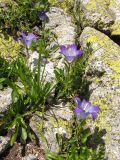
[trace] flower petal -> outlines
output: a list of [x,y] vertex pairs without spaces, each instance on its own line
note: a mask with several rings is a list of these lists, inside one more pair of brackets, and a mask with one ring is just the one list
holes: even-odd
[[77,48],[76,44],[70,44],[72,45],[68,45],[67,48],[71,48],[73,50],[77,50]]
[[68,62],[72,62],[74,59],[74,57],[72,56],[65,56],[65,57]]
[[21,32],[19,38],[18,36],[18,40],[24,41],[26,38],[26,37],[25,33]]
[[79,107],[76,107],[74,110],[77,117],[78,118],[80,118],[84,111]]
[[25,38],[28,40],[33,40],[37,39],[37,35],[36,37],[33,33],[29,33],[27,37]]
[[41,21],[43,21],[47,18],[48,18],[46,14],[48,12],[44,11],[39,11],[38,14],[40,18]]
[[89,111],[90,113],[95,112],[99,112],[100,110],[99,106],[95,106],[91,107]]
[[66,52],[67,48],[63,45],[61,45],[60,48],[61,52],[60,50],[60,53],[63,54]]
[[84,104],[84,109],[85,111],[90,113],[90,111],[92,107],[92,106],[91,102],[86,102],[86,104]]
[[97,113],[95,112],[90,113],[92,114],[92,117],[94,121],[97,117]]
[[83,109],[78,106],[78,107],[75,108],[75,113],[78,119],[86,119],[90,114],[85,112]]
[[77,104],[77,106],[80,106],[81,102],[80,98],[78,97],[74,97],[73,99]]
[[31,44],[33,42],[31,41],[33,40],[26,40],[25,43],[28,48]]
[[81,108],[84,109],[87,104],[87,101],[86,100],[82,100],[81,104]]
[[78,50],[76,54],[78,54],[76,55],[81,57],[83,55],[83,51],[79,50]]

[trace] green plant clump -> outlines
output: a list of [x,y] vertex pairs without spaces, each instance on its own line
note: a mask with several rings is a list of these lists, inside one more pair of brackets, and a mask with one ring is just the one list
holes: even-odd
[[[47,59],[50,55],[51,49],[49,51],[48,47],[50,43],[49,36],[51,36],[50,32],[44,30],[45,20],[46,16],[46,12],[39,13],[41,17],[38,18],[38,11],[46,10],[48,6],[47,0],[45,1],[34,0],[36,1],[28,0],[22,0],[24,1],[16,0],[13,4],[9,3],[7,11],[3,10],[0,11],[0,26],[4,28],[10,29],[13,31],[14,29],[25,30],[29,31],[29,29],[37,23],[41,19],[41,36],[38,36],[32,33],[21,32],[18,39],[24,44],[23,50],[26,51],[27,56],[21,54],[14,60],[10,63],[6,61],[2,58],[0,58],[0,84],[1,90],[8,85],[12,90],[12,102],[8,108],[8,110],[3,113],[0,113],[0,134],[5,133],[11,136],[10,145],[13,146],[16,141],[18,141],[25,145],[28,140],[32,140],[33,137],[36,136],[30,126],[30,120],[34,113],[37,111],[41,112],[41,120],[43,120],[45,111],[47,110],[48,98],[54,88],[53,104],[56,100],[62,99],[66,100],[69,99],[73,99],[78,102],[76,107],[71,106],[70,110],[74,111],[75,115],[72,125],[72,135],[70,139],[68,139],[64,136],[57,134],[56,135],[57,140],[60,147],[60,151],[58,154],[52,153],[46,153],[46,160],[103,160],[105,156],[105,144],[101,143],[96,145],[90,142],[95,136],[99,137],[98,131],[95,133],[91,133],[90,128],[86,127],[86,119],[91,115],[94,121],[97,117],[97,114],[99,110],[99,106],[92,106],[91,103],[84,100],[82,102],[77,96],[80,94],[84,96],[85,93],[86,95],[88,83],[84,76],[88,58],[92,50],[89,43],[88,46],[84,51],[80,50],[76,44],[72,44],[67,46],[60,46],[60,54],[64,56],[65,59],[63,68],[56,68],[54,71],[55,75],[55,79],[51,82],[47,82],[45,75],[45,68],[47,64]],[[37,51],[38,55],[37,64],[34,68],[31,69],[28,64],[28,59],[30,55],[30,50]],[[103,142],[102,136],[98,139]],[[43,66],[43,58],[46,60]]]
[[13,33],[17,30],[29,31],[32,27],[36,25],[41,24],[40,19],[38,17],[38,12],[41,11],[48,10],[48,6],[49,6],[48,0],[21,0],[15,0],[17,1],[11,0],[6,3],[7,8],[5,9],[0,9],[0,29],[2,29],[4,31],[8,31]]

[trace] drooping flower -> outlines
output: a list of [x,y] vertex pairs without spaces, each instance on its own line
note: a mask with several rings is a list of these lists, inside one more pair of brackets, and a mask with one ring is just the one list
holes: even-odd
[[25,33],[21,32],[19,37],[18,40],[22,41],[29,49],[30,44],[31,46],[32,41],[37,39],[38,37],[32,33],[29,33],[27,36]]
[[83,53],[81,50],[77,50],[77,48],[76,44],[72,44],[70,45],[69,45],[66,47],[63,45],[60,46],[60,53],[63,54],[68,62],[71,62],[75,59],[73,58],[80,57],[84,54]]
[[81,102],[80,98],[76,97],[75,96],[74,100],[77,104],[77,105],[74,110],[76,115],[78,119],[85,119],[90,116],[92,116],[92,117],[94,121],[97,117],[97,114],[100,110],[99,106],[92,106],[92,104],[91,103],[86,101],[87,100],[82,100]]
[[46,13],[46,11],[40,11],[38,12],[38,16],[39,16],[41,21],[45,21],[48,17]]

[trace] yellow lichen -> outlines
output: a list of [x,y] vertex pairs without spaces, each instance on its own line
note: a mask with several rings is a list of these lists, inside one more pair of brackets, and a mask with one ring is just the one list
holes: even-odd
[[62,1],[56,0],[48,0],[50,4],[54,6],[54,5],[59,7],[63,9],[64,11],[69,12],[71,7],[73,7],[74,3],[74,0],[60,0]]
[[57,128],[61,127],[70,131],[70,123],[68,121],[61,119],[60,118],[56,120],[55,118],[51,116],[49,120],[51,124],[52,125],[56,128]]
[[[106,121],[107,116],[108,112],[109,109],[109,112],[112,111],[110,110],[111,106],[112,105],[104,103],[110,99],[108,98],[112,99],[110,97],[112,96],[108,95],[104,98],[99,98],[94,101],[94,104],[100,106],[100,108],[101,110],[99,115],[95,123],[96,127],[99,127],[101,129],[106,129],[107,133],[107,135],[105,139],[105,142],[108,144],[110,141],[110,133],[112,129],[112,127],[110,123]],[[114,116],[114,113],[112,110],[113,113],[112,113]]]
[[[98,44],[97,49],[99,45],[99,48],[103,48],[104,49],[101,59],[102,57],[102,61],[113,71],[113,75],[112,73],[111,78],[113,77],[115,81],[117,76],[117,79],[120,79],[120,59],[119,61],[118,56],[120,52],[120,51],[119,47],[115,44],[113,46],[114,41],[113,43],[106,35],[102,34],[99,35],[97,32],[97,34],[95,33],[94,35],[90,35],[88,39],[87,38],[87,42],[94,43]],[[113,55],[112,57],[110,56]]]
[[87,9],[91,11],[98,10],[98,9],[103,11],[103,15],[105,13],[105,9],[109,6],[113,6],[115,4],[115,0],[89,0],[88,4],[87,5]]
[[118,22],[114,22],[116,23],[114,24],[110,27],[111,31],[111,34],[114,35],[120,35],[120,21],[116,21]]
[[14,58],[17,57],[21,47],[21,43],[17,41],[16,41],[10,36],[5,37],[3,34],[0,34],[0,55],[2,58],[9,59],[9,60]]

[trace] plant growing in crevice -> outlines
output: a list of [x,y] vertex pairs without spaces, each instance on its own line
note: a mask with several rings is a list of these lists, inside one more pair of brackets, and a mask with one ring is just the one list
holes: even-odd
[[57,85],[56,90],[56,98],[65,97],[69,98],[77,94],[81,93],[82,89],[86,87],[87,83],[83,77],[84,75],[87,64],[88,61],[87,61],[91,52],[90,44],[88,44],[86,51],[84,48],[84,54],[82,50],[78,50],[76,45],[74,44],[70,45],[66,46],[68,47],[62,46],[61,47],[61,54],[65,55],[64,68],[56,68],[55,71]]
[[[91,132],[90,128],[86,127],[86,119],[90,116],[92,116],[94,121],[97,117],[97,114],[99,111],[99,107],[97,106],[92,106],[90,102],[86,102],[85,100],[81,101],[78,97],[76,97],[73,99],[77,102],[77,106],[74,108],[75,114],[74,120],[72,124],[71,123],[72,130],[72,134],[70,139],[66,139],[66,137],[61,135],[57,135],[58,141],[60,147],[60,151],[58,154],[49,152],[51,153],[46,154],[46,159],[49,160],[65,160],[63,159],[70,160],[104,160],[105,156],[105,144],[102,138],[102,137],[105,133],[98,137],[100,142],[99,142],[96,147],[93,148],[90,144],[89,142],[91,141],[91,137],[93,138],[95,133],[97,137],[101,131],[97,130],[97,134],[96,132],[96,128],[94,133]],[[96,116],[94,116],[95,114]]]
[[[25,57],[21,55],[14,61],[12,71],[17,78],[17,82],[16,83],[12,82],[8,77],[6,80],[6,84],[13,89],[12,94],[12,103],[4,115],[1,112],[0,120],[1,118],[1,128],[7,130],[7,131],[11,136],[10,144],[13,145],[16,140],[20,140],[23,143],[25,143],[27,139],[31,139],[32,137],[32,129],[29,125],[29,121],[31,117],[34,112],[39,110],[41,113],[43,117],[44,115],[46,99],[51,92],[55,86],[55,84],[51,84],[50,82],[46,82],[44,74],[45,67],[45,63],[44,66],[41,65],[42,61],[42,56],[43,54],[46,58],[48,55],[48,51],[46,48],[46,42],[43,38],[38,40],[33,44],[32,45],[33,40],[37,38],[31,33],[26,36],[23,32],[20,36],[19,40],[23,41],[23,42],[29,52],[29,48],[34,49],[35,47],[38,52],[38,61],[37,66],[32,69],[34,70],[30,70],[28,66],[28,61]],[[43,69],[40,68],[43,67]]]

